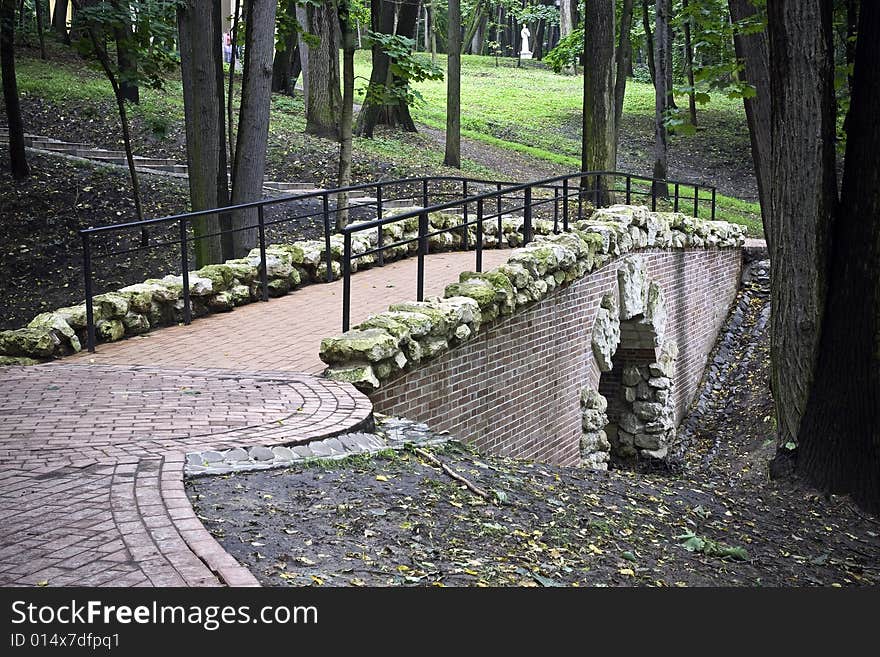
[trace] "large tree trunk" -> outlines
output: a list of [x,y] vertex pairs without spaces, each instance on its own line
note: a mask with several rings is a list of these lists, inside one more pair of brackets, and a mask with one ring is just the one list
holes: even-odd
[[306,108],[306,133],[314,135],[338,140],[342,101],[340,89],[339,54],[340,33],[336,0],[323,0],[320,5],[307,5],[308,31],[319,38],[318,46],[309,49],[308,63],[309,73],[307,80],[309,87]]
[[[771,182],[770,165],[771,131],[771,94],[769,64],[769,47],[766,30],[757,33],[747,34],[735,34],[734,43],[737,57],[742,60],[744,67],[743,75],[746,81],[755,87],[756,95],[751,98],[744,99],[744,104],[751,142],[751,149],[765,234],[771,253],[773,252],[772,234],[768,226]],[[750,0],[727,0],[732,21],[737,22],[752,16],[757,11]]]
[[[880,99],[880,7],[873,1],[861,4],[849,123],[853,137],[847,140],[840,208],[834,221],[830,243],[830,264],[826,306],[823,318],[816,371],[799,434],[797,469],[816,485],[830,492],[851,494],[856,501],[871,512],[880,513],[880,157],[880,126],[875,115]],[[808,120],[815,118],[804,114],[803,129],[809,129]]]
[[[690,90],[688,94],[689,110],[689,116],[690,122],[693,126],[697,126],[697,118],[695,96],[695,89],[693,51],[691,39],[691,18],[686,15],[683,26],[685,65],[685,69],[688,85]],[[685,11],[688,9],[688,0],[682,0],[682,5]]]
[[[384,53],[378,43],[372,46],[372,69],[367,96],[359,114],[356,131],[359,136],[372,137],[376,125],[381,124],[400,127],[407,131],[416,132],[416,127],[406,103],[402,101],[393,101],[383,104],[384,89],[390,84],[400,84],[400,80],[392,74],[389,56]],[[372,0],[371,7],[372,30],[384,34],[395,34],[395,6],[392,2],[380,0]],[[413,34],[417,9],[415,3],[405,3],[400,6],[396,24],[398,34],[409,36]]]
[[[771,95],[770,227],[772,298],[772,385],[776,408],[780,445],[796,443],[813,384],[827,289],[827,270],[830,226],[836,207],[834,69],[829,1],[768,3],[768,19]],[[845,437],[820,436],[818,440],[837,440]],[[857,221],[869,220],[860,216],[851,219]]]
[[[232,204],[236,205],[259,200],[262,195],[271,101],[272,63],[274,48],[274,34],[277,0],[248,0],[241,100],[233,171]],[[238,230],[233,235],[233,257],[240,258],[257,245],[258,233],[256,229]],[[238,229],[256,225],[259,216],[255,209],[233,213],[233,228]]]
[[[584,80],[582,171],[597,171],[614,170],[616,166],[615,121],[615,0],[586,0],[584,22]],[[599,184],[598,199],[600,205],[610,205],[609,179],[602,177]]]
[[615,122],[614,135],[615,145],[618,141],[619,129],[622,117],[627,75],[632,66],[632,53],[631,34],[634,0],[623,0],[619,39],[616,55],[615,100]]
[[[343,60],[343,81],[342,108],[340,130],[340,151],[337,186],[343,188],[351,185],[353,122],[354,78],[354,59],[356,47],[354,26],[351,22],[348,0],[342,0],[345,4],[340,6],[340,24],[342,32]],[[348,192],[338,192],[337,199],[336,229],[340,230],[348,224]]]
[[65,44],[70,45],[70,39],[67,27],[67,17],[69,0],[56,0],[52,17],[52,28]]
[[2,81],[4,100],[9,132],[10,171],[14,179],[19,180],[26,178],[30,173],[25,154],[24,132],[17,87],[15,69],[14,46],[15,0],[0,0],[0,70],[2,70]]
[[[194,0],[188,0],[187,4],[178,8],[178,19],[187,147],[188,177],[192,211],[204,210],[228,205],[228,183],[226,165],[224,94],[221,42],[222,31],[220,2],[214,2],[208,11]],[[221,244],[220,237],[201,237],[227,227],[225,220],[221,223],[215,215],[192,220],[195,237],[194,249],[198,266],[223,261],[224,250],[231,252],[231,240]]]
[[[124,100],[135,104],[139,104],[139,89],[137,81],[137,57],[131,42],[133,37],[131,21],[126,18],[122,25],[114,28],[114,38],[116,45],[119,82],[120,92]],[[113,7],[122,15],[128,16],[129,8],[128,3],[114,0]]]
[[645,35],[648,66],[651,79],[656,87],[656,77],[655,46],[650,23],[649,8],[649,0],[642,0],[642,16],[643,28]]
[[668,134],[665,121],[667,112],[669,108],[669,99],[671,92],[667,87],[669,76],[667,70],[669,63],[668,51],[669,46],[667,24],[669,20],[668,7],[666,0],[657,0],[655,11],[656,17],[656,24],[654,36],[655,48],[654,58],[656,69],[654,78],[655,94],[655,137],[653,177],[664,182],[660,183],[653,183],[653,193],[661,197],[668,197],[668,186],[665,182],[668,176]]
[[[273,63],[272,91],[292,96],[294,91],[296,80],[301,72],[299,54],[298,36],[296,30],[291,28],[285,36],[283,44],[283,50],[276,50]],[[296,21],[296,0],[285,0],[285,12],[290,22]]]
[[674,71],[673,64],[674,32],[672,22],[673,15],[672,10],[672,0],[656,0],[657,3],[665,3],[667,31],[666,49],[667,61],[666,71],[667,79],[666,87],[668,95],[668,106],[673,109],[677,109],[677,105],[674,97]]
[[449,0],[449,24],[447,70],[447,102],[445,149],[444,165],[461,169],[460,144],[460,77],[461,65],[460,46],[461,32],[459,28],[460,22],[460,0]]

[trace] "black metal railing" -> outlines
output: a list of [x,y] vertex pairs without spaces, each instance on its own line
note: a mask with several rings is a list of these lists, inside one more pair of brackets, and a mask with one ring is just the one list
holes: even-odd
[[[503,248],[503,217],[522,211],[522,243],[526,244],[534,239],[534,219],[543,217],[553,222],[553,233],[564,231],[569,231],[571,203],[576,203],[576,217],[583,218],[585,198],[596,208],[601,207],[603,199],[616,200],[621,193],[627,205],[636,197],[650,198],[652,211],[657,211],[658,201],[671,200],[673,211],[679,211],[682,202],[682,187],[693,189],[693,215],[699,215],[699,193],[701,188],[711,193],[711,218],[715,219],[716,201],[716,187],[670,180],[656,180],[649,177],[613,171],[591,171],[559,176],[522,184],[511,184],[494,190],[428,206],[425,202],[420,209],[343,227],[344,249],[342,267],[343,289],[342,330],[349,331],[351,320],[351,278],[353,261],[370,256],[382,262],[384,251],[417,242],[416,296],[418,301],[424,300],[425,260],[429,252],[429,241],[432,236],[444,233],[457,233],[461,237],[464,250],[469,250],[468,233],[471,226],[475,227],[475,269],[482,272],[483,233],[486,221],[497,220],[497,248]],[[418,216],[418,234],[386,245],[382,238],[384,225],[405,220]],[[454,226],[432,229],[428,218],[432,212],[459,210],[462,221]],[[378,234],[377,247],[353,253],[352,234],[375,229]],[[494,202],[494,212],[486,213],[486,203]],[[623,178],[624,188],[617,187],[617,181]],[[476,219],[470,211],[471,206],[476,206]],[[670,199],[669,188],[671,184],[673,189]]]
[[[651,209],[656,209],[659,196],[657,181],[647,177],[615,172],[581,172],[524,184],[455,176],[418,177],[366,183],[341,188],[290,194],[247,203],[138,221],[87,228],[79,231],[82,240],[86,314],[86,339],[88,350],[94,353],[96,342],[94,265],[96,261],[111,261],[114,257],[166,247],[176,247],[180,263],[183,302],[182,319],[185,324],[191,323],[193,312],[189,276],[192,249],[198,242],[244,231],[256,231],[256,246],[259,250],[259,278],[260,300],[267,301],[269,296],[266,250],[269,232],[294,222],[300,231],[319,234],[323,240],[323,263],[326,268],[325,282],[334,281],[331,241],[337,218],[344,210],[357,222],[341,230],[345,252],[342,264],[344,287],[343,327],[347,331],[350,312],[350,280],[352,260],[374,253],[377,265],[384,265],[387,249],[418,240],[418,297],[424,298],[424,261],[431,235],[463,229],[463,247],[469,249],[467,226],[476,225],[477,267],[482,268],[482,233],[484,221],[497,218],[499,248],[501,244],[503,215],[521,211],[523,215],[523,239],[525,244],[533,238],[532,223],[537,216],[552,220],[555,232],[568,229],[571,212],[582,218],[584,202],[592,199],[594,207],[599,205],[602,180],[625,178],[625,188],[611,190],[625,195],[625,203],[631,203],[635,197],[651,198]],[[415,216],[419,216],[419,237],[386,244],[381,226]],[[703,185],[663,180],[674,187],[673,208],[679,210],[683,189],[693,189],[694,215],[699,212],[699,190],[711,191],[711,217],[715,217],[715,188]],[[428,213],[455,208],[462,208],[462,224],[429,232]],[[377,247],[355,254],[351,253],[351,234],[377,227]],[[127,232],[141,236],[143,229],[150,229],[150,242],[129,248],[112,249]],[[257,222],[232,228],[223,221],[234,213],[256,209]],[[407,203],[420,206],[418,210],[386,217],[388,207]],[[210,225],[207,233],[196,231],[196,224],[202,218]],[[351,196],[347,205],[340,206],[335,202],[341,192]],[[495,201],[494,213],[486,214],[486,201]]]

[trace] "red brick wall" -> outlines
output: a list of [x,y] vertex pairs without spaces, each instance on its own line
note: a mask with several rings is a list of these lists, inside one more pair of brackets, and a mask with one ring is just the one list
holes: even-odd
[[[585,386],[598,387],[600,373],[591,354],[591,328],[603,294],[615,291],[618,259],[584,278],[549,294],[544,300],[493,323],[472,340],[387,383],[371,397],[376,411],[426,422],[435,430],[448,430],[454,437],[471,442],[487,452],[572,465],[579,461],[580,419],[579,393]],[[698,385],[705,362],[738,288],[741,263],[740,249],[718,250],[657,250],[635,253],[646,260],[649,278],[658,282],[664,290],[668,315],[665,339],[675,339],[679,348],[674,389],[677,421],[681,419]]]

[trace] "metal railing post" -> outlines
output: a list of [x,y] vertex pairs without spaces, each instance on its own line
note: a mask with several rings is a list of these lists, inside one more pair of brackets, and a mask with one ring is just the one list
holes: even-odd
[[656,211],[657,201],[657,185],[658,183],[656,179],[652,179],[651,186],[651,192],[652,208],[651,206],[652,211]]
[[600,206],[600,174],[596,174],[594,178],[594,205],[597,210]]
[[428,214],[422,211],[419,216],[418,260],[417,265],[417,301],[424,301],[424,277],[425,257],[428,251]]
[[554,226],[553,230],[554,234],[559,234],[559,190],[558,186],[554,185],[554,219],[553,217]]
[[674,212],[679,212],[679,183],[676,182],[674,186]]
[[698,217],[699,192],[699,188],[696,184],[694,187],[694,217]]
[[716,215],[716,188],[714,187],[712,188],[711,205],[711,219],[715,221]]
[[632,179],[630,175],[626,175],[626,203],[627,205],[631,204],[631,189]]
[[[484,210],[482,197],[477,202],[477,213],[476,236],[476,271],[481,273],[482,269],[483,230],[483,216]],[[501,239],[500,234],[497,238]]]
[[189,281],[187,239],[186,228],[186,218],[182,217],[179,222],[181,247],[181,262],[183,291],[184,309],[184,324],[189,325],[192,319]]
[[[384,241],[383,226],[380,224],[377,228],[378,232],[377,239],[377,262],[379,266],[384,266],[384,251],[382,250],[384,246]],[[377,218],[380,222],[383,217],[383,195],[381,182],[376,185],[377,213]]]
[[569,197],[569,181],[567,177],[563,181],[563,230],[567,232],[569,229],[569,207],[568,203]]
[[351,258],[352,244],[351,233],[347,231],[344,234],[344,250],[342,266],[343,284],[343,306],[342,329],[344,333],[349,330],[350,322],[351,288]]
[[429,182],[427,178],[423,179],[422,200],[422,207],[427,209],[428,205],[428,200],[429,196],[428,191]]
[[468,250],[469,246],[468,227],[468,223],[469,215],[467,199],[468,193],[468,182],[466,179],[462,181],[463,185],[463,196],[464,200],[463,217],[464,227],[462,238],[462,244],[463,250]]
[[333,281],[331,244],[330,239],[331,227],[330,227],[329,204],[329,195],[326,191],[322,196],[323,216],[324,226],[325,248],[326,281],[328,283]]
[[260,276],[262,292],[262,301],[268,301],[268,279],[265,235],[264,212],[264,206],[260,205],[258,208],[259,246],[260,250]]
[[83,247],[83,261],[87,330],[87,348],[90,353],[94,353],[95,349],[96,339],[94,317],[93,298],[91,266],[91,247],[88,233],[82,233]]
[[527,244],[532,241],[533,236],[532,225],[532,187],[526,187],[524,191],[524,220],[523,224],[524,244]]

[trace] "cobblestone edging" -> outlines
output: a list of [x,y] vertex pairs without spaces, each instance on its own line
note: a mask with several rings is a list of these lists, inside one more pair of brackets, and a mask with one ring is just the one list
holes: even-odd
[[355,432],[347,433],[290,447],[284,446],[256,446],[248,448],[238,447],[227,450],[211,450],[187,453],[183,471],[186,477],[216,475],[288,467],[312,460],[339,460],[350,456],[375,454],[390,449],[399,450],[410,444],[419,446],[441,444],[448,441],[450,437],[432,432],[428,425],[403,418],[384,417],[377,414],[375,433]]

